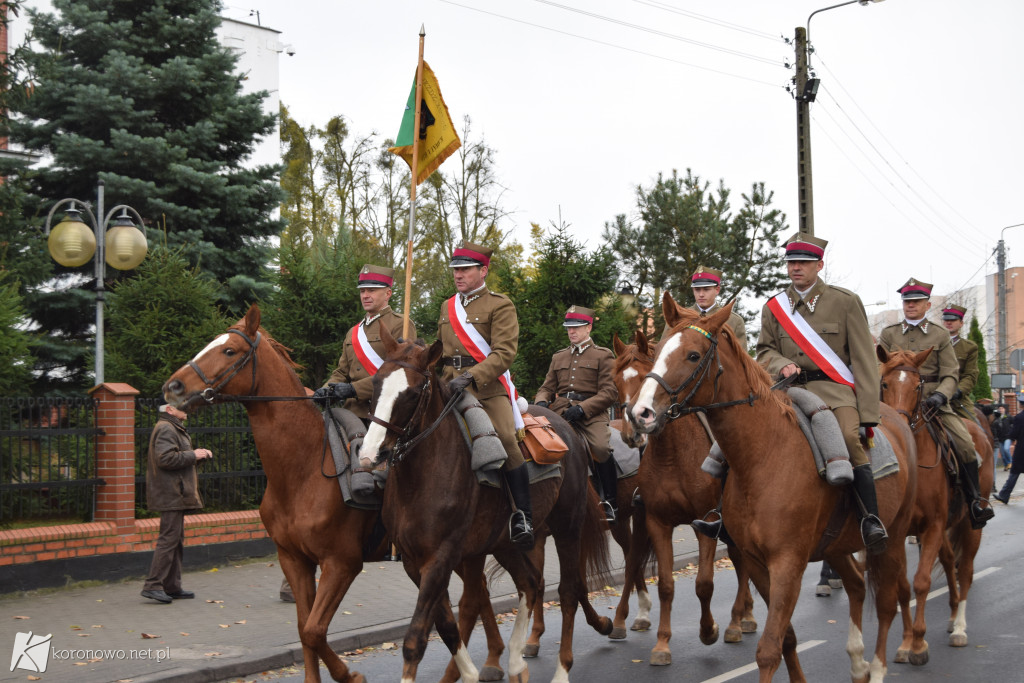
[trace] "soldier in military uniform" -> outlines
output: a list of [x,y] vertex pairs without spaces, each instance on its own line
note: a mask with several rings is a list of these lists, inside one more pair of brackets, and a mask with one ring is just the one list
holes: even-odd
[[[357,283],[361,303],[365,312],[365,318],[346,333],[343,351],[337,366],[324,386],[314,391],[314,400],[321,402],[336,399],[345,401],[344,406],[365,421],[369,419],[373,387],[372,381],[384,352],[384,345],[380,337],[381,326],[386,326],[395,339],[402,337],[403,319],[389,306],[394,280],[394,269],[367,264],[361,269]],[[410,339],[416,339],[415,329],[411,327]]]
[[[722,308],[717,302],[717,298],[720,293],[723,273],[722,271],[704,266],[698,266],[691,279],[691,286],[696,303],[691,308],[699,313],[701,318],[708,317]],[[736,336],[742,347],[746,350],[747,343],[745,325],[742,317],[734,311],[726,322]]]
[[524,550],[532,549],[534,543],[529,478],[520,444],[523,437],[521,421],[515,402],[515,391],[508,373],[518,349],[519,324],[514,304],[506,295],[489,291],[485,283],[492,249],[465,241],[454,252],[450,263],[457,292],[441,309],[437,338],[443,342],[442,377],[453,391],[465,390],[477,398],[490,418],[508,456],[502,468],[516,508],[510,521],[511,543]]
[[963,320],[967,309],[958,305],[950,305],[942,310],[942,322],[950,336],[950,342],[953,347],[959,365],[959,379],[958,384],[950,400],[950,405],[954,411],[962,417],[978,422],[971,400],[971,397],[979,376],[978,357],[978,347],[975,342],[961,337],[960,333],[964,324]]
[[[868,552],[874,554],[885,551],[887,535],[879,517],[874,481],[869,461],[860,440],[859,427],[874,428],[880,421],[880,383],[874,347],[862,301],[855,293],[826,283],[820,278],[826,241],[804,233],[798,233],[787,241],[785,258],[791,285],[762,309],[756,359],[774,378],[797,375],[796,384],[802,384],[827,404],[837,418],[853,468],[853,488],[868,512],[860,515],[860,528]],[[821,365],[812,360],[810,352],[821,360]]]
[[923,391],[927,411],[933,411],[951,437],[956,455],[960,462],[962,487],[970,502],[969,509],[973,528],[982,528],[994,515],[992,508],[983,504],[980,492],[977,455],[968,431],[962,420],[949,406],[949,400],[956,392],[960,376],[959,367],[949,334],[924,317],[930,308],[931,285],[912,278],[898,290],[902,296],[905,319],[882,330],[878,344],[887,351],[902,350],[916,352],[933,349],[919,369],[924,382]]
[[618,399],[613,377],[614,355],[611,350],[595,345],[590,337],[596,312],[588,308],[573,305],[566,312],[563,324],[571,345],[554,354],[543,384],[535,398],[535,404],[549,408],[563,417],[585,438],[590,447],[603,499],[602,503],[608,523],[616,522],[616,508],[617,468],[609,449],[610,433],[608,409]]

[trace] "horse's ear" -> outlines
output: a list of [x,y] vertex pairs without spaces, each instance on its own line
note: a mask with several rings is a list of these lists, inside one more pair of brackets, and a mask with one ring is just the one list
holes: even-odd
[[385,348],[385,357],[389,357],[398,347],[398,343],[392,335],[387,326],[383,324],[379,326],[380,332],[380,336]]
[[244,324],[244,329],[247,336],[254,338],[258,331],[261,318],[261,314],[258,305],[252,304],[242,320]]
[[434,367],[440,359],[443,351],[443,341],[439,339],[429,347],[427,355],[427,361],[425,369],[430,369]]
[[876,347],[876,356],[881,363],[883,364],[888,363],[889,355],[885,348],[879,344]]
[[663,315],[669,328],[675,327],[680,321],[681,317],[679,307],[677,303],[667,290],[663,297]]
[[613,350],[616,357],[620,356],[624,353],[626,349],[626,345],[620,340],[617,333],[613,333]]
[[915,367],[920,367],[933,350],[931,347],[914,355],[913,359],[913,363]]
[[649,356],[651,355],[649,341],[642,331],[638,330],[635,333],[635,342],[639,351],[644,355]]

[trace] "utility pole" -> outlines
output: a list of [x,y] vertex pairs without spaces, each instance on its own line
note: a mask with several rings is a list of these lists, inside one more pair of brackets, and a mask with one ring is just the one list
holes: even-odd
[[805,28],[798,26],[795,30],[795,60],[796,70],[795,93],[797,117],[797,151],[799,232],[814,235],[812,168],[810,118],[809,105],[816,93],[816,80],[811,89],[814,93],[808,94],[807,32]]
[[1006,296],[1005,267],[1005,247],[1004,240],[1000,239],[997,246],[997,266],[998,270],[997,279],[998,332],[997,342],[998,350],[997,366],[999,374],[1008,372],[1007,363],[1007,327]]

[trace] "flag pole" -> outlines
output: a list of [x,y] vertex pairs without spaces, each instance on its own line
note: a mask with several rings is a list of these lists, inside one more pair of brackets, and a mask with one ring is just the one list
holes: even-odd
[[422,24],[419,36],[419,48],[414,105],[413,149],[412,156],[410,190],[410,208],[406,265],[405,274],[405,286],[403,302],[403,338],[408,339],[410,331],[411,289],[411,280],[413,261],[413,241],[415,220],[416,197],[419,154],[419,140],[422,94],[423,65],[425,34],[425,28]]

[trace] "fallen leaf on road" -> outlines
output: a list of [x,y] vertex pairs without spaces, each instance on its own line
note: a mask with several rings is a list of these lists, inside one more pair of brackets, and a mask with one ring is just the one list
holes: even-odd
[[828,623],[833,624],[837,623],[837,620],[830,620],[832,619],[828,620]]
[[76,662],[75,661],[74,666],[85,666],[88,664],[85,662]]
[[159,635],[142,632],[141,635],[142,639],[154,639],[162,637]]
[[272,562],[270,562],[265,566],[270,567],[272,567],[276,565]]
[[353,613],[347,610],[343,610],[342,614],[345,615],[350,615]]
[[206,603],[217,604],[222,604],[224,600],[216,600],[208,599],[207,598]]
[[204,654],[206,655],[204,656],[210,657],[222,655],[221,654],[220,652],[209,652]]
[[238,624],[242,624],[242,625],[246,624],[246,621],[248,620],[240,620],[233,623]]
[[219,571],[219,569],[215,567],[208,571],[208,573],[214,573]]
[[95,625],[91,625],[91,628],[103,628],[103,626],[98,624],[93,624]]
[[95,663],[100,661],[104,661],[102,657],[95,657],[87,660],[88,663]]
[[28,677],[27,675],[27,680],[34,681],[35,681],[41,680],[41,677],[29,675]]
[[230,628],[230,625],[226,624],[219,624],[220,627],[225,629]]
[[32,617],[22,615],[19,615],[12,617],[16,620],[27,620],[31,618]]
[[77,625],[72,625],[69,627],[73,630],[81,630],[82,628],[81,626]]
[[396,648],[396,647],[395,643],[390,642],[386,642],[381,645],[381,649],[384,650],[391,650]]
[[179,635],[184,636],[188,636],[191,634],[187,632],[179,632]]
[[640,663],[644,660],[638,659],[632,659],[634,660],[630,660],[634,663]]
[[78,633],[77,636],[80,637],[89,637],[92,635],[89,633]]
[[134,679],[119,679],[115,682],[118,683],[132,683]]

